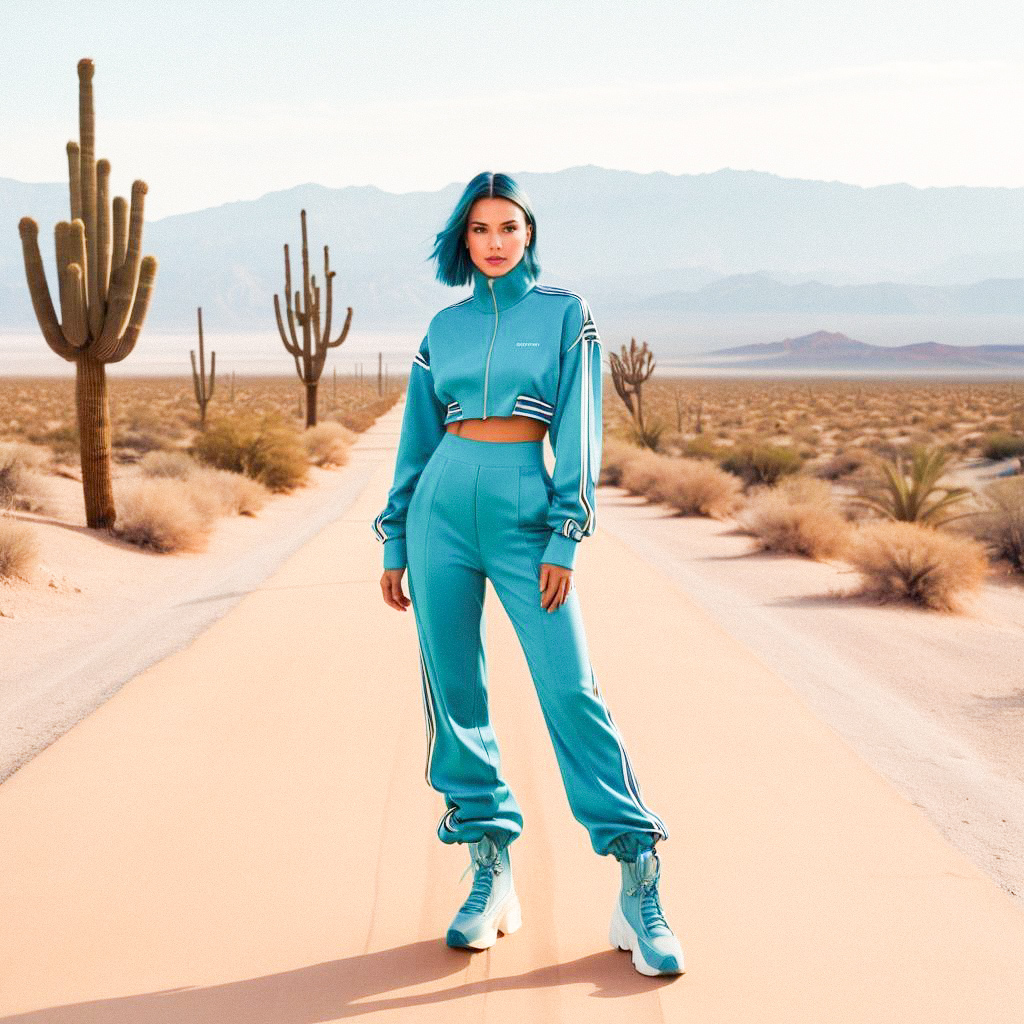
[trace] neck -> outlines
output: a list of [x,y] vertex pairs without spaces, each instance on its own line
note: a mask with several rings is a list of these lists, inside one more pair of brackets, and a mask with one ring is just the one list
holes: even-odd
[[512,268],[500,276],[490,277],[473,264],[473,303],[486,311],[493,311],[496,303],[499,311],[507,308],[523,298],[533,286],[533,280],[529,275],[524,254],[523,258]]

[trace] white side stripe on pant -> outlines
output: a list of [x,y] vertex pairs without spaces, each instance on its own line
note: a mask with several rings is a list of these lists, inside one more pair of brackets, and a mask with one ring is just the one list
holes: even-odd
[[592,668],[593,689],[604,707],[619,747],[624,781],[628,792],[643,815],[647,817],[658,831],[667,839],[669,834],[664,822],[647,807],[642,800],[637,781],[627,754],[622,736],[607,704],[597,684],[596,676]]
[[420,651],[421,679],[426,733],[426,741],[427,751],[426,756],[425,777],[428,785],[432,785],[430,777],[430,767],[434,746],[435,731],[436,731],[432,691],[430,685],[429,676],[421,646]]
[[449,831],[455,831],[451,823],[455,813],[458,809],[458,805],[454,805],[447,809],[438,825],[438,832],[443,828]]

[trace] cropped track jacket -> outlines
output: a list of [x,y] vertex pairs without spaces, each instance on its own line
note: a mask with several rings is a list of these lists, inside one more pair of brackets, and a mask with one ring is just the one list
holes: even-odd
[[585,299],[569,290],[535,284],[523,260],[500,277],[490,277],[473,266],[473,295],[434,314],[411,366],[393,483],[385,507],[373,521],[374,534],[384,546],[384,569],[406,567],[405,515],[420,474],[450,423],[464,419],[522,415],[546,422],[555,459],[553,489],[547,520],[552,532],[541,561],[573,569],[579,541],[595,531],[595,488],[601,464],[602,422],[601,342]]

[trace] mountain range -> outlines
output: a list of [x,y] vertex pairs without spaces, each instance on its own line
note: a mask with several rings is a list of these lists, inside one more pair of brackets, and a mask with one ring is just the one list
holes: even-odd
[[[584,293],[610,332],[668,339],[679,317],[774,316],[755,328],[768,342],[820,316],[822,326],[861,330],[854,317],[949,317],[949,333],[927,334],[939,344],[955,339],[954,318],[1024,317],[1024,188],[876,186],[787,178],[764,172],[725,169],[705,174],[636,173],[585,165],[550,173],[513,172],[535,207],[541,281]],[[437,283],[429,256],[435,238],[462,191],[462,184],[452,183],[439,190],[394,194],[372,186],[327,187],[309,183],[260,197],[146,222],[143,251],[157,256],[160,266],[146,327],[155,331],[193,331],[198,304],[208,332],[274,331],[273,294],[283,288],[283,242],[291,245],[293,275],[298,275],[299,211],[307,209],[312,264],[322,278],[322,246],[329,242],[337,303],[354,306],[353,331],[418,334],[435,311],[467,294]],[[53,292],[53,226],[67,215],[67,185],[0,180],[0,334],[36,330],[26,287],[16,223],[26,213],[37,220]],[[1014,321],[997,339],[1014,342],[1024,334]],[[125,195],[128,188],[114,181],[112,192]],[[903,340],[896,331],[884,340]]]

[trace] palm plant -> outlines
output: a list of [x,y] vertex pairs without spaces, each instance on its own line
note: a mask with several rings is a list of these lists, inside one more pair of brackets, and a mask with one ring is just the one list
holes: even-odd
[[878,458],[875,463],[876,476],[861,487],[860,492],[849,500],[871,508],[888,519],[937,526],[975,514],[974,512],[950,514],[950,508],[974,494],[968,487],[943,487],[938,484],[947,469],[950,453],[940,448],[927,449],[916,445],[912,450],[911,464],[908,473],[903,455],[898,452],[895,462]]

